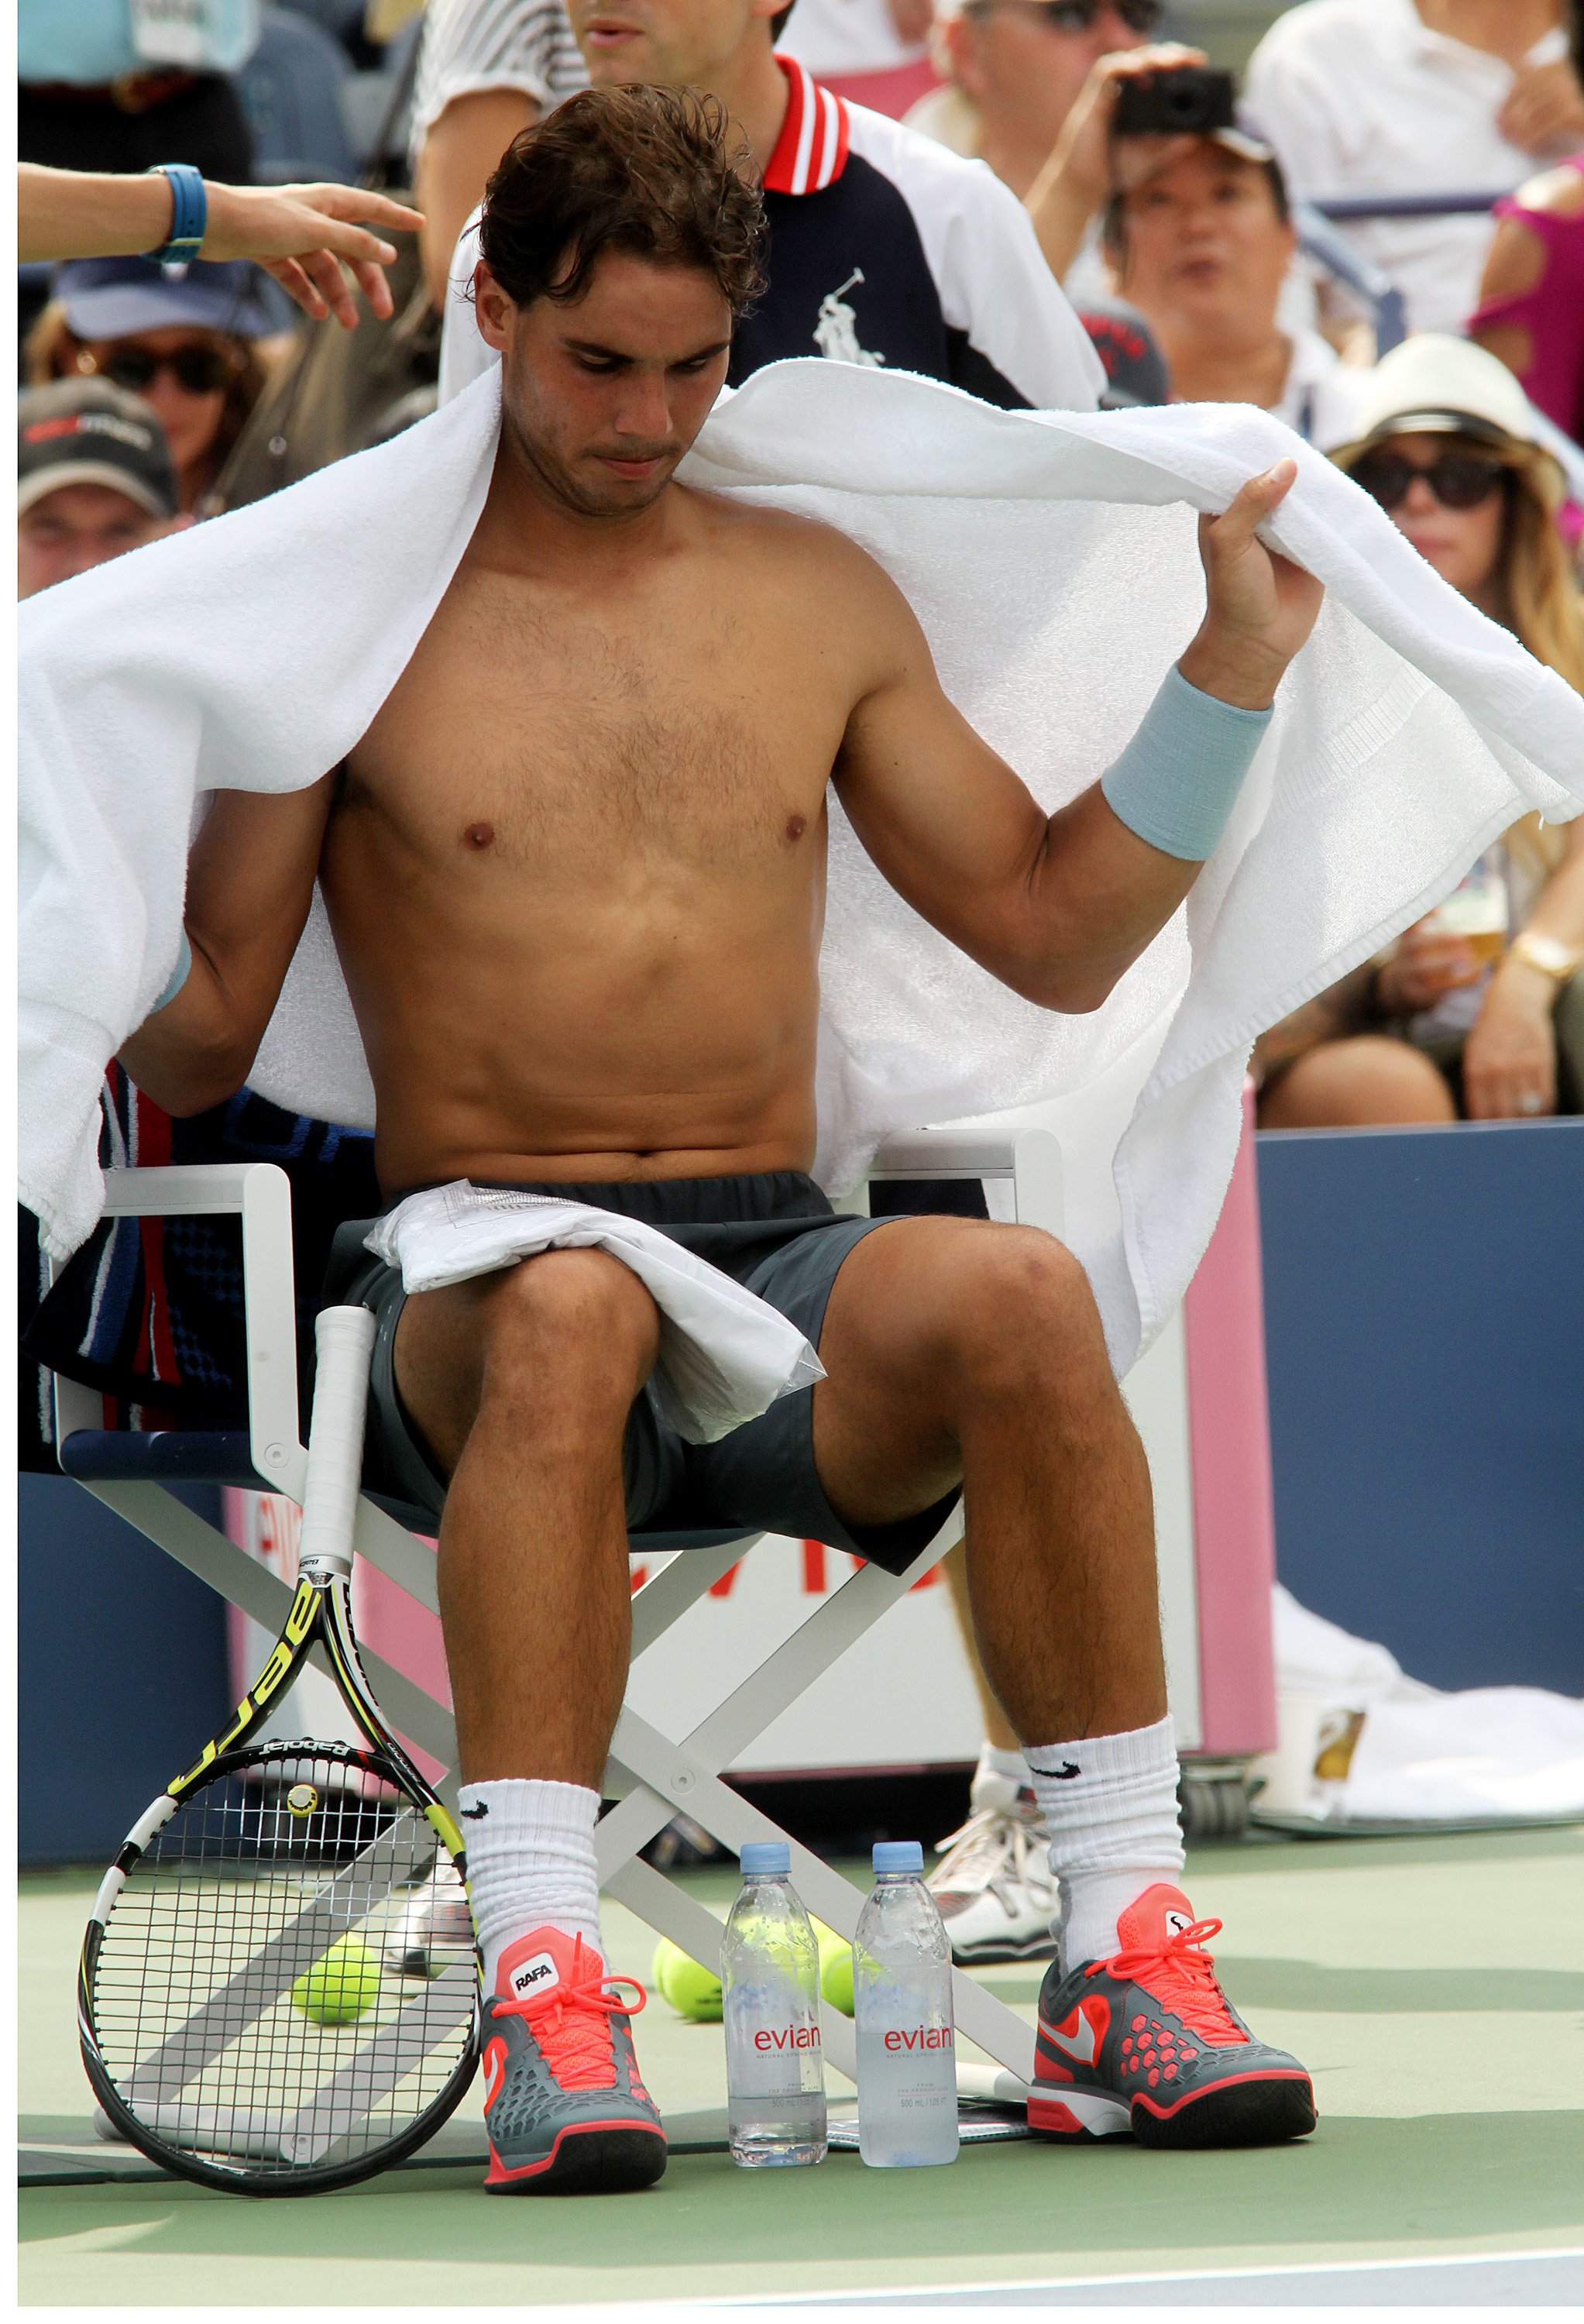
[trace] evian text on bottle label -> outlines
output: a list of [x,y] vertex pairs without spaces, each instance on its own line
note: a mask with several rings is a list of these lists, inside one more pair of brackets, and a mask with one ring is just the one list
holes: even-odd
[[952,2049],[954,2045],[953,2027],[919,2027],[908,2029],[889,2029],[884,2034],[884,2046],[888,2052]]
[[760,2029],[754,2034],[754,2046],[758,2051],[782,2050],[805,2050],[821,2047],[820,2029],[816,2024],[787,2027],[778,2030]]

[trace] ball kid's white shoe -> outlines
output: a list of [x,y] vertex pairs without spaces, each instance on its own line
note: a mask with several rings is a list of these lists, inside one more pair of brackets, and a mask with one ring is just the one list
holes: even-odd
[[939,1843],[944,1856],[927,1880],[949,1935],[954,1959],[961,1964],[1054,1958],[1056,1949],[1050,1927],[1058,1908],[1058,1887],[1049,1868],[1048,1843],[1031,1790],[1020,1790],[1008,1804],[978,1808],[960,1830]]

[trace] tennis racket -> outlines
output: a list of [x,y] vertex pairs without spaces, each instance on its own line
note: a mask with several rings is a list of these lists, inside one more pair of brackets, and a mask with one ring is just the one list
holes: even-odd
[[[475,2071],[478,1995],[461,1837],[448,1812],[384,1723],[359,1661],[348,1591],[374,1320],[365,1309],[341,1306],[322,1313],[297,1587],[281,1637],[228,1725],[140,1817],[101,1885],[86,1932],[79,1969],[78,2014],[83,2061],[109,2127],[167,2169],[207,2185],[262,2196],[332,2189],[371,2176],[421,2145],[454,2110]],[[339,1690],[368,1745],[249,1741],[294,1682],[316,1642],[322,1642]],[[416,1958],[405,1951],[414,1897],[422,1899],[429,1940]]]

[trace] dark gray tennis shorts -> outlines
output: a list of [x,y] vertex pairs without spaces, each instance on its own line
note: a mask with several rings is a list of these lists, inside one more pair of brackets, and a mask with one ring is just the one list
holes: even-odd
[[[760,1416],[711,1445],[689,1444],[662,1421],[648,1386],[632,1405],[622,1450],[629,1531],[677,1532],[739,1527],[823,1541],[898,1572],[932,1540],[959,1497],[955,1490],[915,1517],[880,1527],[852,1528],[831,1508],[815,1469],[811,1387],[779,1397]],[[890,1222],[837,1215],[815,1183],[801,1172],[615,1184],[537,1184],[523,1190],[559,1196],[641,1220],[733,1277],[794,1322],[816,1350],[831,1287],[844,1259],[861,1238]],[[402,1407],[393,1373],[393,1343],[405,1297],[401,1273],[362,1247],[372,1221],[348,1222],[336,1234],[326,1286],[326,1302],[366,1305],[378,1318],[365,1446],[364,1489],[439,1517],[447,1489],[424,1441]]]

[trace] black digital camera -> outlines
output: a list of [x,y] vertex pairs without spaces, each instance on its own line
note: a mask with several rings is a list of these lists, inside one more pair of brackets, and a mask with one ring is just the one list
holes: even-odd
[[1211,133],[1235,126],[1235,81],[1231,72],[1210,68],[1185,66],[1123,80],[1112,116],[1112,133],[1119,136]]

